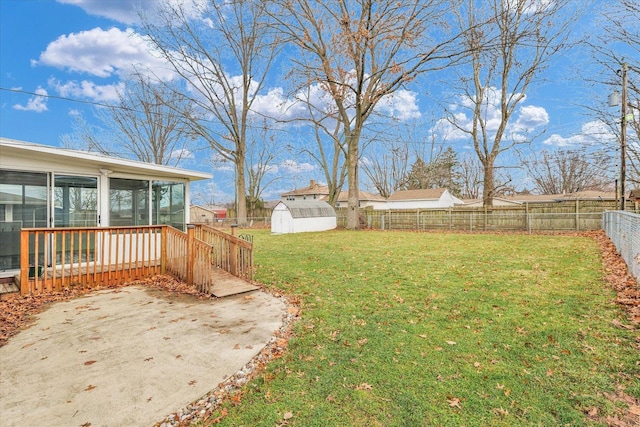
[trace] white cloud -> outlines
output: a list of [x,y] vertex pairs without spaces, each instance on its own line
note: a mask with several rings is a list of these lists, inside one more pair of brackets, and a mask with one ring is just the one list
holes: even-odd
[[197,10],[195,6],[203,2],[203,0],[170,0],[166,1],[152,0],[139,0],[135,1],[129,0],[56,0],[60,3],[76,6],[81,8],[89,15],[99,16],[107,18],[129,25],[140,22],[140,13],[145,14],[153,15],[157,9],[165,3],[174,4],[181,4],[188,16],[196,16]]
[[103,78],[114,76],[125,76],[136,70],[151,70],[161,79],[169,80],[174,77],[174,73],[166,62],[154,53],[152,46],[147,38],[137,33],[132,29],[121,30],[117,28],[106,30],[95,28],[91,30],[61,36],[49,44],[38,60],[33,60],[32,65],[45,65],[80,73],[84,73]]
[[171,152],[169,156],[172,159],[180,160],[181,159],[193,159],[194,155],[192,151],[185,149],[179,149]]
[[378,105],[378,109],[400,120],[407,120],[421,117],[416,98],[416,93],[408,90],[401,89],[381,99]]
[[44,88],[38,87],[35,91],[35,95],[30,98],[25,105],[17,104],[13,106],[14,109],[22,111],[43,112],[48,110],[47,105],[47,99],[48,93]]
[[84,80],[80,82],[76,81],[69,81],[64,83],[52,78],[48,82],[49,86],[54,89],[61,97],[78,98],[87,98],[99,102],[110,102],[119,100],[118,94],[124,90],[124,83],[122,82],[116,84],[98,85],[93,82]]
[[[473,101],[465,96],[459,96],[457,104],[453,104],[448,107],[457,126],[453,126],[447,119],[439,119],[431,131],[437,136],[439,140],[458,141],[470,140],[470,132],[473,126],[472,116],[473,112]],[[521,105],[511,118],[504,133],[504,138],[514,141],[525,141],[529,133],[541,129],[549,123],[549,115],[544,107],[532,105]],[[498,88],[491,87],[486,90],[486,100],[482,107],[482,116],[485,121],[486,129],[489,139],[494,137],[501,123],[500,98]]]
[[285,160],[278,165],[271,169],[275,173],[291,173],[308,172],[316,170],[318,168],[314,165],[309,163],[304,162],[300,163],[295,160],[291,159],[289,160]]
[[604,122],[598,120],[588,122],[582,125],[580,132],[567,137],[564,137],[558,134],[553,134],[543,141],[544,145],[559,147],[582,147],[595,144],[602,145],[614,141],[616,137]]

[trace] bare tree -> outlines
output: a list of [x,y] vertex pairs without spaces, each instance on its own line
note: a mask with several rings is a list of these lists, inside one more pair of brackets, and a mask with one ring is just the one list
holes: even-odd
[[464,153],[461,158],[459,169],[459,173],[461,184],[461,195],[463,198],[478,199],[481,194],[482,186],[483,168],[477,155],[469,153]]
[[306,116],[303,120],[312,123],[314,141],[313,148],[302,148],[318,164],[324,173],[329,192],[328,203],[334,206],[343,187],[347,176],[345,140],[341,122],[337,118],[337,112],[332,106],[314,102],[312,94],[312,87],[308,86],[304,94],[297,97],[297,101],[304,105]]
[[402,141],[385,141],[376,154],[368,155],[362,163],[363,169],[368,178],[381,196],[387,198],[394,192],[399,189],[404,185],[409,165],[409,148],[407,144]]
[[247,133],[251,123],[252,110],[264,87],[269,70],[279,51],[273,32],[268,24],[263,2],[250,0],[236,0],[229,2],[210,0],[204,2],[193,2],[187,7],[183,2],[166,2],[153,19],[145,19],[144,27],[154,45],[177,73],[188,85],[187,95],[192,107],[185,115],[194,133],[208,142],[214,151],[234,164],[237,220],[240,225],[246,224],[246,173]]
[[186,107],[186,98],[170,83],[152,82],[150,78],[140,73],[136,73],[119,94],[119,101],[110,108],[97,110],[96,115],[106,128],[110,130],[110,144],[106,146],[95,139],[89,141],[89,149],[111,155],[131,157],[144,162],[167,165],[176,165],[183,157],[191,155],[192,132],[180,112]]
[[542,194],[559,194],[590,190],[606,191],[611,189],[611,180],[607,174],[611,160],[605,153],[593,153],[587,156],[582,150],[557,150],[553,151],[543,150],[539,157],[524,161],[524,165],[535,186],[534,190]]
[[359,195],[358,166],[363,129],[379,101],[412,81],[417,75],[442,64],[441,59],[451,60],[453,53],[444,51],[452,40],[434,41],[430,36],[438,35],[441,39],[446,32],[440,25],[450,3],[445,0],[422,1],[416,0],[399,2],[395,0],[339,0],[327,2],[316,0],[292,0],[283,2],[272,1],[272,16],[282,34],[300,50],[299,55],[293,58],[294,74],[302,79],[301,86],[320,84],[330,97],[341,125],[346,149],[348,196],[347,228],[359,229],[358,199]]
[[604,77],[593,79],[593,83],[599,86],[609,85],[612,91],[621,89],[621,78],[620,73],[623,63],[627,63],[628,73],[627,117],[622,118],[618,108],[614,113],[610,109],[603,111],[601,104],[596,106],[588,106],[589,111],[600,120],[607,124],[611,130],[618,138],[614,148],[619,151],[620,143],[621,120],[626,120],[627,129],[626,156],[627,171],[626,180],[633,185],[640,186],[640,46],[637,42],[640,38],[640,6],[636,0],[621,0],[611,4],[602,4],[600,17],[604,31],[590,43],[595,61],[601,69],[595,75]]
[[469,111],[469,116],[462,119],[460,113],[448,115],[450,122],[461,131],[468,134],[472,139],[475,152],[483,167],[483,204],[490,207],[497,188],[494,168],[498,155],[513,148],[516,144],[528,142],[527,129],[520,129],[510,134],[507,127],[518,105],[523,101],[530,86],[545,68],[551,58],[565,48],[569,26],[575,15],[568,6],[576,4],[570,0],[542,1],[530,0],[468,0],[467,7],[459,10],[459,24],[461,29],[471,29],[463,32],[467,48],[470,52],[470,72],[461,74],[460,83],[464,100],[460,108]]
[[256,209],[263,205],[262,194],[266,188],[274,182],[282,177],[278,175],[274,175],[271,179],[266,179],[272,169],[274,161],[278,158],[280,154],[286,147],[279,146],[276,141],[267,124],[267,120],[264,118],[262,129],[258,132],[257,130],[251,132],[253,137],[249,140],[246,160],[248,216],[255,217]]

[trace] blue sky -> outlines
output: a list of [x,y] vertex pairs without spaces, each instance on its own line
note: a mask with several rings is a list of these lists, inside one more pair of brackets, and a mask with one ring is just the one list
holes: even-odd
[[[94,103],[108,103],[115,100],[116,92],[135,63],[161,67],[145,50],[144,40],[135,28],[137,17],[132,4],[147,8],[155,4],[155,0],[0,0],[0,130],[0,136],[59,147],[63,135],[71,133],[74,117],[80,114],[89,121],[93,120]],[[594,135],[605,145],[610,138],[602,124],[589,117],[581,104],[604,105],[609,88],[588,85],[580,74],[588,69],[585,51],[573,50],[553,61],[543,80],[532,87],[512,123],[533,127],[541,135],[534,142],[532,149],[581,146],[594,143]],[[429,82],[419,82],[396,95],[387,106],[390,113],[401,120],[419,126],[424,133],[438,131],[438,113],[433,106],[442,93],[424,93],[422,89],[436,87],[448,78],[440,74]],[[265,199],[276,199],[279,193],[308,184],[310,178],[323,182],[322,173],[309,159],[297,154],[295,149],[275,164],[273,173],[285,178],[275,182],[264,194]],[[202,188],[214,187],[216,202],[232,201],[231,171],[225,169],[213,170],[209,155],[199,155],[182,162],[180,166],[214,173],[214,183],[201,183]],[[265,108],[283,100],[284,91],[276,82],[264,92]],[[593,15],[589,13],[574,27],[574,38],[585,32],[595,32]],[[454,135],[448,140],[458,152],[469,152],[468,140]],[[300,138],[298,129],[292,128],[284,139],[293,143]],[[452,89],[448,88],[443,93],[453,97]],[[31,95],[33,93],[46,94],[48,98]],[[595,2],[601,6],[609,2]]]

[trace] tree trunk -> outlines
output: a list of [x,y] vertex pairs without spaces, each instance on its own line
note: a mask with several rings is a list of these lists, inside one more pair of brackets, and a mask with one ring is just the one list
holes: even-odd
[[487,158],[484,165],[484,176],[483,199],[483,207],[489,207],[493,206],[494,186],[495,188],[494,177],[494,170],[493,159]]
[[236,209],[237,215],[236,221],[239,226],[245,226],[247,223],[246,189],[245,181],[244,164],[245,160],[243,155],[239,155],[236,159],[236,168],[237,172],[236,181]]
[[359,188],[358,177],[359,139],[356,135],[352,134],[348,138],[348,152],[347,156],[348,162],[347,174],[348,186],[348,205],[346,223],[346,228],[352,230],[356,230],[360,228],[359,217]]

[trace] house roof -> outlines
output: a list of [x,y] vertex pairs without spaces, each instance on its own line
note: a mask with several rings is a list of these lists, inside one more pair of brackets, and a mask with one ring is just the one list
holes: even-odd
[[321,185],[317,184],[314,180],[311,180],[309,186],[305,187],[281,194],[282,197],[291,196],[319,195],[329,195],[329,190],[328,186]]
[[335,210],[327,203],[323,201],[314,200],[304,201],[280,201],[276,207],[282,204],[286,206],[293,218],[305,218],[328,217],[335,217],[336,215]]
[[407,190],[402,190],[394,192],[388,199],[390,201],[419,200],[438,200],[443,195],[446,190],[445,188],[439,188],[435,189],[429,189]]
[[554,202],[574,200],[615,200],[616,196],[615,192],[606,192],[589,190],[587,191],[582,191],[571,193],[544,195],[534,195],[530,194],[526,195],[521,195],[502,197],[506,200],[525,202]]
[[85,165],[95,167],[96,172],[107,169],[110,173],[114,172],[141,175],[149,175],[160,178],[173,179],[179,178],[191,181],[213,178],[211,174],[161,165],[153,164],[127,159],[111,157],[93,153],[19,141],[0,137],[0,166],[11,169],[12,165],[2,161],[3,157],[10,155],[27,159],[37,156],[38,160],[47,160],[53,164],[81,162]]
[[[359,191],[359,201],[386,201],[386,199],[380,195],[374,194],[364,191]],[[338,196],[337,201],[342,202],[346,202],[348,199],[348,191],[341,191]]]

